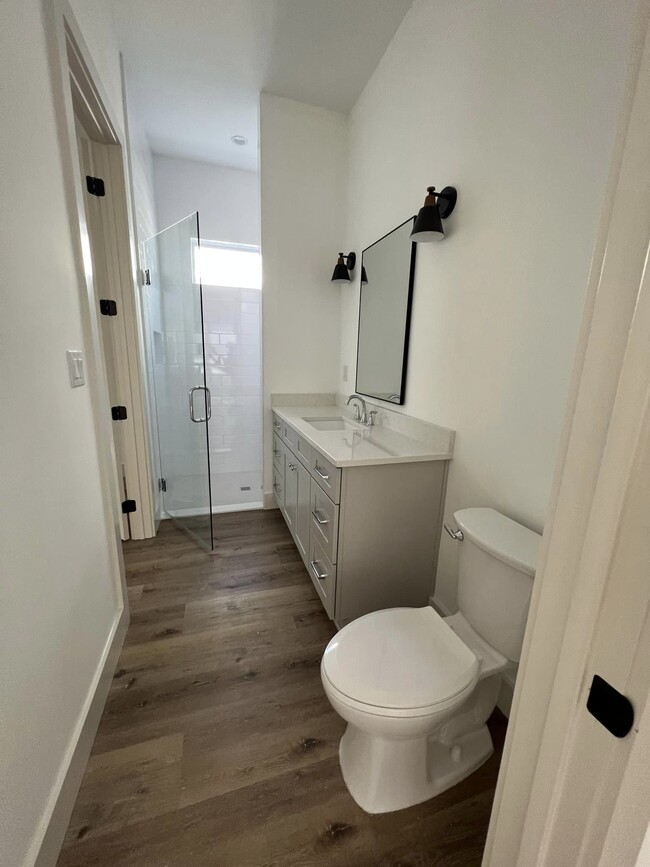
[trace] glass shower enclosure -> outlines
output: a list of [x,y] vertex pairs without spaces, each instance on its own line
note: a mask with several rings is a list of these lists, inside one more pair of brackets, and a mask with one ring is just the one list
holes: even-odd
[[152,306],[148,311],[151,338],[150,353],[156,412],[156,429],[161,477],[159,482],[162,512],[188,533],[204,548],[212,550],[214,545],[208,424],[211,414],[211,396],[206,380],[205,346],[203,320],[203,291],[197,262],[200,245],[198,213],[194,213],[144,242],[150,282],[157,287]]

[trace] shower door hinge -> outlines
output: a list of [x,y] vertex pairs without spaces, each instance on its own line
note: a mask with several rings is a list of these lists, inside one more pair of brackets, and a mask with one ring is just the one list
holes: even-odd
[[127,410],[125,406],[118,405],[120,406],[112,406],[111,408],[112,420],[116,421],[125,420],[127,419]]
[[100,299],[100,314],[107,316],[117,316],[117,305],[114,300],[106,299]]
[[159,487],[159,491],[164,492],[166,492],[167,488],[167,486],[166,479],[162,478],[161,477],[158,481]]
[[150,271],[149,269],[145,269],[143,270],[142,271],[142,285],[151,285],[151,280]]
[[87,191],[92,195],[99,197],[105,197],[105,184],[103,179],[91,176],[86,176],[86,181]]
[[123,501],[121,505],[122,513],[125,514],[131,513],[136,511],[137,509],[136,501],[128,499]]

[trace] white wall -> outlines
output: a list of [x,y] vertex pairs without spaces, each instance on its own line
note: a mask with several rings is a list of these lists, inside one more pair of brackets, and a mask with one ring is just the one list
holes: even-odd
[[341,114],[262,93],[260,109],[261,222],[263,267],[263,337],[265,416],[265,491],[269,494],[272,484],[269,460],[271,435],[270,398],[272,393],[335,392],[339,350],[339,286],[330,282],[338,252],[343,249],[345,232],[347,136],[347,118]]
[[154,175],[158,225],[160,231],[195,211],[199,210],[200,232],[202,238],[225,242],[259,245],[260,230],[259,223],[259,178],[258,173],[199,162],[154,156]]
[[[12,122],[0,124],[0,282],[3,307],[0,329],[0,378],[3,409],[0,436],[2,574],[0,584],[0,863],[5,867],[31,865],[58,789],[104,648],[121,605],[110,557],[115,545],[107,533],[100,486],[99,460],[88,387],[70,389],[65,350],[84,348],[79,281],[74,262],[74,246],[65,196],[40,3],[35,0],[6,0],[0,10],[0,115]],[[121,111],[119,61],[104,3],[73,0],[116,113]]]
[[140,259],[143,260],[142,250],[144,242],[158,231],[157,226],[154,184],[154,159],[148,144],[144,130],[139,121],[139,108],[129,84],[129,69],[126,65],[125,70],[126,110],[128,118],[128,130],[131,159],[132,182],[135,204],[135,227]]
[[[634,0],[610,1],[549,0],[539,4],[510,0],[440,2],[436,0],[416,0],[351,115],[348,246],[358,252],[418,210],[429,184],[457,186],[460,198],[443,243],[418,247],[405,413],[457,430],[456,451],[449,478],[446,520],[460,507],[489,504],[538,531],[543,527],[583,298],[624,79]],[[341,363],[355,370],[358,285],[341,295]],[[435,600],[453,611],[456,605],[456,547],[443,537]],[[339,382],[339,391],[351,392],[353,384]]]

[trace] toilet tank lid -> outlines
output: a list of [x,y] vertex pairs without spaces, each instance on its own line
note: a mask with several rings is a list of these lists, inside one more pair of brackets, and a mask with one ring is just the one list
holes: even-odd
[[526,574],[534,576],[537,565],[541,540],[540,535],[503,515],[492,508],[468,508],[454,512],[454,519],[465,535],[476,545],[495,557]]

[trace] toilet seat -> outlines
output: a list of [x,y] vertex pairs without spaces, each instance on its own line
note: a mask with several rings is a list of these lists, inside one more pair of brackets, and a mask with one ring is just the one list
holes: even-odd
[[438,712],[462,702],[473,690],[479,675],[479,660],[431,606],[420,608],[398,608],[379,611],[363,616],[344,627],[330,642],[324,654],[321,667],[323,678],[341,702],[364,712],[381,716],[404,717],[422,716]]

